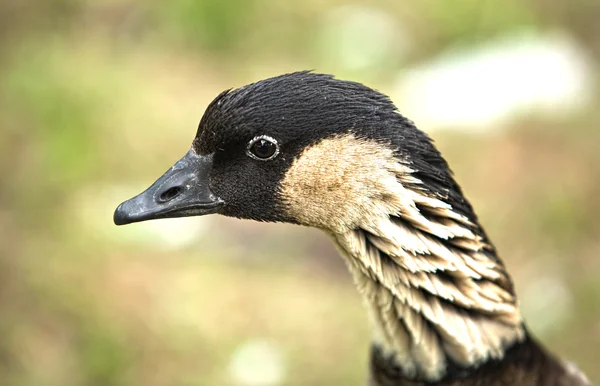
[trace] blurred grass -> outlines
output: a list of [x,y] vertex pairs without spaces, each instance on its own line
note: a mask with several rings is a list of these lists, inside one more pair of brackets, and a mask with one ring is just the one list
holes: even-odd
[[[565,3],[535,1],[498,3],[467,1],[380,2],[351,5],[381,10],[405,29],[413,47],[409,54],[397,50],[359,70],[349,70],[318,43],[330,10],[349,5],[339,1],[292,3],[253,0],[225,2],[178,0],[170,2],[107,1],[0,1],[0,172],[4,176],[0,193],[0,385],[210,385],[237,384],[227,370],[240,345],[258,339],[273,343],[284,360],[286,385],[359,384],[365,379],[369,334],[366,316],[352,283],[329,241],[318,232],[290,226],[257,224],[226,219],[183,220],[183,225],[142,224],[115,230],[111,220],[113,206],[164,171],[188,147],[204,107],[221,90],[285,71],[312,68],[366,81],[385,92],[402,66],[424,60],[450,45],[470,45],[519,27],[568,29],[590,51],[594,74],[599,74],[595,19],[580,12],[597,9],[583,0]],[[578,363],[593,381],[600,381],[600,370],[595,365],[600,354],[600,227],[598,223],[600,186],[600,101],[596,98],[593,106],[574,116],[550,120],[533,116],[517,120],[506,129],[486,135],[459,133],[433,133],[514,277],[529,326],[553,350]],[[175,238],[178,228],[191,232],[192,241]],[[564,15],[576,15],[582,22],[574,26]]]

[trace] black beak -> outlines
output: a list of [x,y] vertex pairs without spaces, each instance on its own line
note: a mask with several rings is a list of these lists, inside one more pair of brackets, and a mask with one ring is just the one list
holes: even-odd
[[197,155],[194,151],[190,151],[146,190],[135,197],[120,204],[114,214],[114,224],[121,225],[155,219],[204,215],[218,212],[224,203],[210,191],[208,181],[209,173],[212,167],[212,155],[204,156]]

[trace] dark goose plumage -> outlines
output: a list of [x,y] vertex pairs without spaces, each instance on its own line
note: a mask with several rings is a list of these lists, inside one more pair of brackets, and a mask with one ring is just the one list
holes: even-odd
[[115,223],[122,224],[159,218],[214,214],[261,221],[284,222],[319,228],[329,234],[340,250],[367,307],[373,328],[369,386],[401,385],[585,385],[590,384],[574,365],[560,360],[545,351],[528,333],[522,320],[511,279],[448,166],[427,135],[399,113],[388,97],[359,83],[337,80],[327,75],[300,72],[275,77],[220,94],[206,109],[190,151],[146,191],[120,205],[115,212]]

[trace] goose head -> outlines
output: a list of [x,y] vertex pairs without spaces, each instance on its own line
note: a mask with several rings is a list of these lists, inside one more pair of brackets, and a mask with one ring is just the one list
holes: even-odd
[[[334,232],[353,229],[366,213],[360,213],[376,197],[385,195],[386,176],[380,169],[393,160],[426,176],[432,186],[421,187],[442,194],[456,189],[446,164],[427,136],[401,115],[386,96],[359,83],[338,80],[327,75],[299,72],[268,79],[233,90],[224,91],[209,105],[199,124],[191,149],[162,176],[144,192],[120,205],[115,212],[114,221],[117,225],[162,218],[206,215],[215,213],[232,217],[271,222],[284,222],[317,227]],[[457,208],[469,210],[460,199]]]

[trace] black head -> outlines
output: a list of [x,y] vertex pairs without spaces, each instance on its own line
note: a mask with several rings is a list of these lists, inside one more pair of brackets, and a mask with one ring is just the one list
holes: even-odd
[[[282,196],[283,183],[292,165],[306,150],[328,138],[352,138],[377,142],[388,149],[391,144],[398,155],[420,159],[427,157],[445,165],[427,137],[397,112],[395,106],[386,96],[359,83],[337,80],[331,76],[304,72],[298,72],[268,79],[233,90],[224,91],[210,104],[201,120],[190,152],[145,192],[121,205],[115,213],[115,223],[121,224],[163,217],[176,217],[214,213],[263,221],[281,221],[305,224],[288,210],[289,199]],[[319,185],[322,179],[324,189],[330,189],[341,181],[326,181],[330,175],[342,173],[341,169],[321,168],[334,160],[360,157],[359,153],[344,153],[349,143],[342,141],[329,142],[330,148],[320,149],[320,160],[315,158],[313,172],[304,170],[295,177],[311,181],[312,185]],[[289,194],[293,194],[294,188],[288,178],[286,188]],[[312,194],[327,194],[313,189]]]

